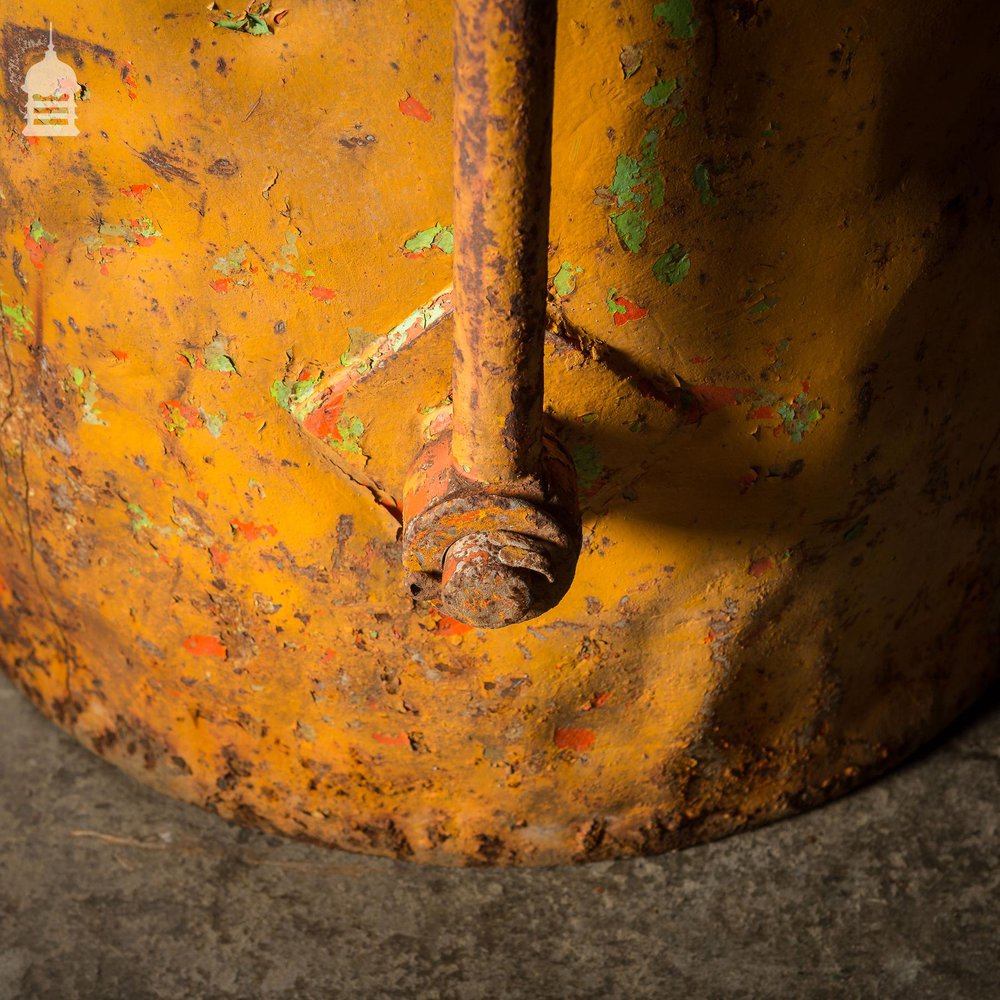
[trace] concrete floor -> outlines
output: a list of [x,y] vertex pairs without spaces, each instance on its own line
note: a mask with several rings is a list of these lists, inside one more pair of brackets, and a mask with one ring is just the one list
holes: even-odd
[[1000,997],[1000,704],[996,699],[930,752],[872,787],[814,813],[723,842],[656,859],[534,871],[437,870],[325,851],[239,830],[193,808],[158,797],[108,767],[47,723],[0,679],[0,998],[63,1000],[394,998],[533,998],[895,998],[990,998]]

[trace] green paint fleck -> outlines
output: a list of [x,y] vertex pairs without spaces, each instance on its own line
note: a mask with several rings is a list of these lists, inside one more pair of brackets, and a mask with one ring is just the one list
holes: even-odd
[[677,83],[676,78],[666,78],[668,79],[659,80],[643,95],[642,100],[647,106],[655,108],[661,107],[666,104],[676,89]]
[[216,27],[257,36],[271,35],[273,31],[264,18],[271,6],[270,0],[262,0],[247,7],[242,16],[236,17],[230,9],[225,11],[225,18],[218,19],[213,22]]
[[106,421],[101,418],[101,413],[97,406],[98,386],[92,374],[76,367],[70,367],[69,371],[73,385],[79,390],[82,407],[82,422],[89,424],[101,426],[108,426]]
[[126,506],[130,516],[130,527],[133,533],[137,533],[144,528],[150,528],[154,525],[148,515],[140,505],[129,502]]
[[217,332],[211,342],[204,348],[203,357],[205,368],[212,371],[239,374],[232,357],[227,353],[229,340],[222,334]]
[[145,238],[159,237],[163,235],[158,229],[150,218],[145,216],[133,223],[132,229],[134,233]]
[[623,245],[630,251],[634,253],[639,251],[645,238],[648,227],[648,222],[638,208],[632,208],[624,211],[612,214],[610,218]]
[[[161,237],[162,233],[148,216],[139,219],[123,220],[118,224],[103,222],[99,225],[97,231],[100,236],[107,238],[114,237],[122,239],[127,245],[134,246],[143,241],[144,245],[148,245],[155,237]],[[96,237],[89,236],[80,238],[92,253],[94,249],[99,247],[105,242]]]
[[623,245],[632,252],[638,252],[645,238],[648,222],[640,207],[648,194],[650,207],[657,208],[663,205],[664,199],[664,181],[656,163],[659,134],[657,130],[652,130],[643,137],[638,158],[624,153],[617,157],[614,177],[609,187],[597,190],[597,203],[610,205],[623,210],[611,214],[610,218]]
[[714,206],[718,204],[718,199],[711,187],[709,168],[706,163],[699,163],[695,165],[693,173],[693,180],[694,186],[700,197],[701,205]]
[[345,452],[363,455],[360,445],[360,439],[365,429],[362,421],[358,416],[345,417],[338,422],[337,428],[341,437],[340,441],[329,437],[328,442],[333,448]]
[[243,269],[246,259],[247,252],[250,247],[245,243],[240,246],[235,248],[223,257],[217,258],[216,262],[213,266],[214,270],[219,272],[228,277],[239,272]]
[[447,254],[452,254],[454,247],[453,230],[451,226],[443,226],[437,224],[427,229],[419,231],[404,242],[403,247],[407,252],[414,254],[421,254],[432,248],[436,248]]
[[39,219],[34,219],[29,226],[29,237],[37,243],[41,243],[43,240],[51,243],[55,242],[57,238],[51,233],[44,229]]
[[583,267],[576,267],[568,261],[563,261],[559,269],[552,279],[553,287],[557,295],[565,297],[571,295],[576,289],[577,280],[576,275],[582,273]]
[[612,315],[619,313],[623,313],[627,312],[627,307],[616,302],[617,294],[617,288],[613,287],[609,291],[606,298],[607,312]]
[[755,315],[762,315],[770,312],[780,299],[773,297],[765,297],[756,303],[749,309],[749,313]]
[[694,16],[692,0],[665,0],[654,5],[653,12],[654,18],[665,23],[669,27],[674,38],[681,39],[692,39],[695,35],[700,23]]
[[652,269],[654,276],[659,282],[670,285],[676,285],[686,277],[690,270],[690,256],[679,244],[674,244],[654,262]]
[[14,304],[9,301],[4,301],[4,292],[0,287],[0,317],[9,322],[10,327],[16,340],[21,341],[28,335],[33,333],[34,329],[33,315],[28,307],[22,304]]
[[599,452],[595,445],[589,443],[580,445],[573,449],[571,454],[577,473],[580,491],[585,494],[590,493],[598,484],[604,472],[603,466]]
[[617,159],[614,177],[608,189],[615,198],[619,206],[626,204],[631,201],[642,201],[642,195],[632,190],[641,183],[641,165],[635,158],[626,154],[620,154]]
[[793,442],[800,443],[811,425],[822,418],[822,405],[820,399],[809,399],[805,393],[800,393],[791,402],[783,401],[775,407],[776,414],[783,420],[783,428]]
[[682,109],[676,113],[671,121],[670,125],[675,128],[684,125],[687,120],[687,114],[686,110]]
[[270,390],[270,394],[281,408],[287,411],[290,411],[291,395],[289,388],[281,379],[277,379],[273,383]]

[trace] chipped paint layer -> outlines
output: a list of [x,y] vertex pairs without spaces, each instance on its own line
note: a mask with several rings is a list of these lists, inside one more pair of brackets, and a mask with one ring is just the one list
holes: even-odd
[[57,45],[87,84],[76,140],[26,141],[14,94],[48,37],[35,3],[9,0],[0,32],[6,100],[0,192],[0,663],[34,704],[87,745],[151,786],[248,825],[363,852],[449,864],[537,864],[653,853],[738,831],[829,799],[889,766],[938,731],[995,679],[1000,616],[996,528],[1000,475],[993,370],[998,221],[984,136],[1000,115],[989,87],[1000,9],[957,19],[943,0],[926,0],[917,19],[885,3],[772,5],[764,22],[701,0],[588,5],[559,23],[549,245],[535,272],[549,287],[545,351],[546,421],[572,456],[580,480],[584,540],[574,583],[555,610],[492,635],[417,601],[401,584],[403,479],[419,448],[452,420],[452,270],[461,242],[453,229],[451,4],[395,2],[255,8],[269,33],[213,26],[226,14],[161,1],[99,6],[51,0]]

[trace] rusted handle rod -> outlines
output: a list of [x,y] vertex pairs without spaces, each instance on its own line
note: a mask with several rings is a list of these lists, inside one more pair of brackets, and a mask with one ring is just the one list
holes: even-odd
[[538,473],[542,450],[543,359],[546,301],[556,0],[454,0],[454,256],[455,340],[453,378],[454,423],[451,454],[467,478],[489,484],[513,483]]
[[438,602],[442,612],[479,628],[498,628],[530,620],[557,605],[571,584],[582,541],[575,472],[570,458],[553,436],[543,434],[543,381],[556,12],[556,0],[454,0],[454,176],[455,192],[453,425],[423,447],[408,476],[403,503],[404,562],[409,593],[416,600]]

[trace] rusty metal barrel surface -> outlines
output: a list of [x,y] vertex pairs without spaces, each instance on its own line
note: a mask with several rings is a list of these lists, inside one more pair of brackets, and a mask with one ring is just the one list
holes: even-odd
[[[993,400],[1000,173],[1000,11],[983,4],[959,18],[940,0],[912,11],[872,0],[806,3],[622,0],[557,5],[552,63],[550,4],[256,2],[229,13],[186,4],[9,0],[0,11],[0,472],[0,663],[27,698],[88,747],[151,786],[242,823],[346,849],[440,864],[544,864],[655,853],[730,834],[822,803],[881,773],[951,723],[998,676],[1000,430]],[[526,111],[550,89],[551,120]]]

